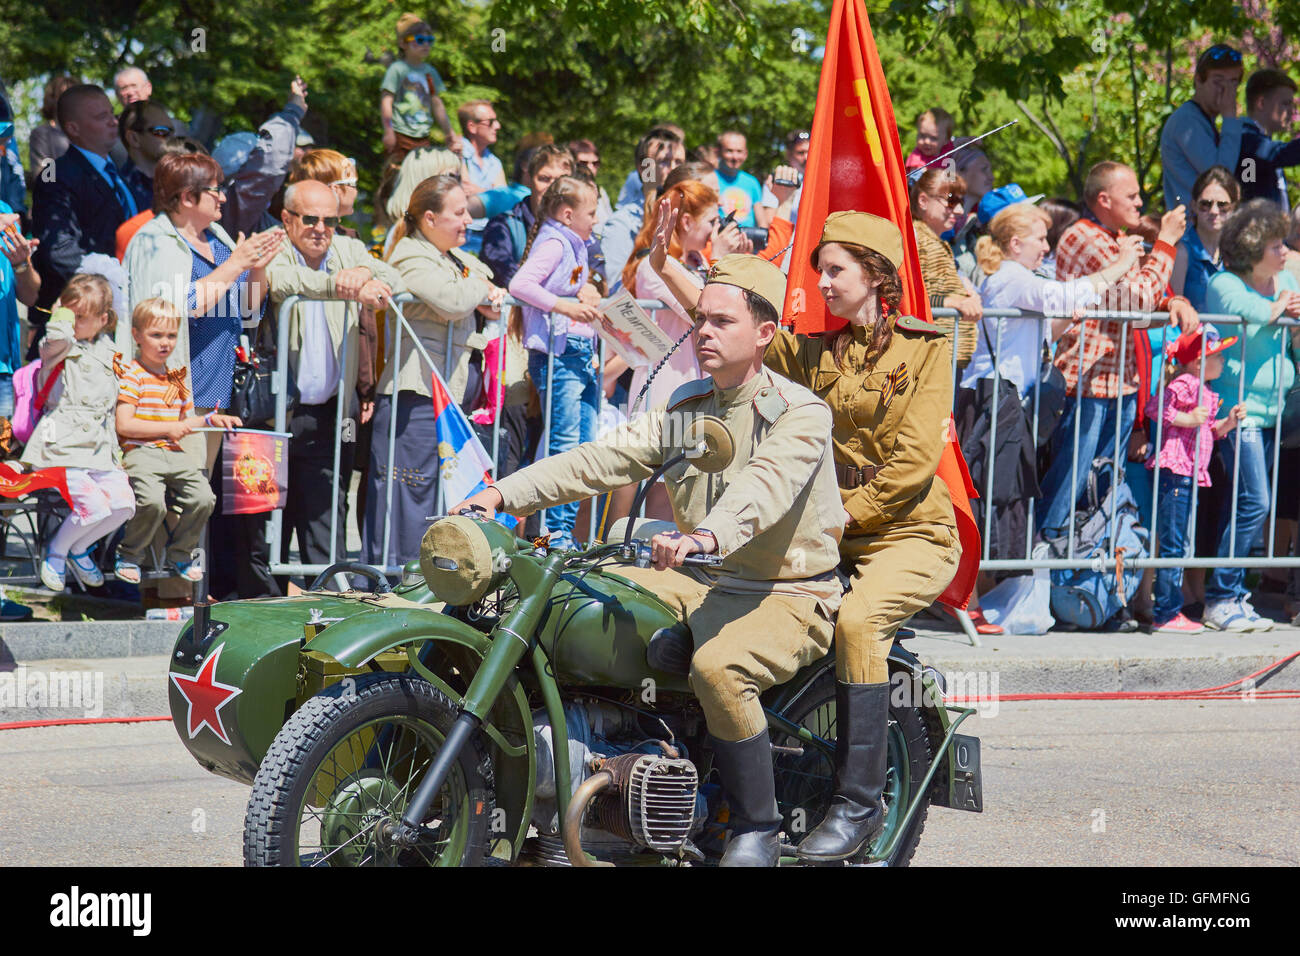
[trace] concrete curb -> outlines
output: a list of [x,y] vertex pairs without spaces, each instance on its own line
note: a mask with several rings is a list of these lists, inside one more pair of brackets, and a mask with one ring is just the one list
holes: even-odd
[[3,659],[5,646],[17,662],[70,658],[106,658],[163,655],[169,654],[185,621],[85,621],[12,623],[0,625],[0,659]]
[[[1187,636],[1051,633],[1041,636],[1008,635],[983,638],[983,647],[971,647],[960,634],[922,630],[904,645],[926,663],[947,675],[951,693],[957,680],[964,681],[967,695],[988,694],[1134,692],[1191,690],[1215,687],[1241,680],[1272,663],[1300,651],[1300,629],[1287,626],[1263,633],[1230,634],[1211,632]],[[1261,686],[1271,689],[1300,688],[1300,658]]]
[[[1280,627],[1268,633],[1232,635],[1212,633],[1173,638],[1149,635],[1079,634],[986,637],[982,647],[971,647],[960,634],[923,630],[904,644],[926,664],[945,674],[950,694],[983,695],[1166,691],[1192,690],[1232,683],[1300,650],[1300,628]],[[181,622],[136,622],[10,624],[0,631],[22,671],[0,672],[0,722],[98,716],[144,716],[168,714],[167,672],[170,652]],[[1299,658],[1260,687],[1270,689],[1300,689]],[[80,688],[81,698],[68,696],[71,688]],[[17,692],[19,674],[26,690]],[[30,688],[46,687],[43,697]],[[53,700],[58,685],[63,699]]]

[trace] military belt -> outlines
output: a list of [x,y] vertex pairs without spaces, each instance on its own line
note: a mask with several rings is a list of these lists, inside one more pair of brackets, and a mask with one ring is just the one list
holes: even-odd
[[837,479],[840,487],[846,489],[852,489],[869,483],[877,473],[880,467],[873,465],[858,467],[841,464],[837,462],[835,468]]

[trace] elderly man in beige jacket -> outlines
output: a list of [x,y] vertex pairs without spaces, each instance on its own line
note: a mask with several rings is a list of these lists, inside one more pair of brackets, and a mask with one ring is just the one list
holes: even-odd
[[[362,306],[377,307],[402,286],[400,274],[388,264],[369,255],[363,242],[337,234],[338,198],[324,183],[308,180],[291,185],[285,192],[282,221],[289,240],[267,270],[272,299],[277,306],[291,295],[304,297],[289,311],[289,371],[299,397],[289,420],[289,490],[283,520],[281,560],[288,561],[290,536],[296,534],[302,563],[327,564],[346,557],[347,494],[351,479],[357,424],[369,417],[370,408],[358,403],[357,386],[360,349],[359,317]],[[335,435],[343,440],[337,476],[334,467]],[[333,493],[337,479],[339,509],[333,510]],[[335,551],[331,556],[331,513]]]

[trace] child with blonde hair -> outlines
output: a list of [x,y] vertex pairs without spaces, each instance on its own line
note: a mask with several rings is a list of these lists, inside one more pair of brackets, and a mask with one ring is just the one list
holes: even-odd
[[952,138],[955,125],[954,118],[945,110],[936,106],[924,111],[917,116],[915,124],[916,134],[916,147],[905,160],[905,172],[911,172],[952,149],[954,145]]
[[104,577],[91,553],[95,543],[111,534],[134,514],[135,502],[127,476],[117,462],[112,410],[117,397],[117,354],[112,336],[117,319],[112,307],[112,286],[101,276],[75,274],[61,294],[39,346],[41,365],[36,384],[39,390],[52,375],[58,378],[46,401],[44,413],[19,459],[31,469],[64,467],[72,510],[51,540],[40,568],[40,578],[48,589],[61,593],[66,585],[65,575],[69,563],[77,579],[87,588],[103,585]]
[[201,427],[235,428],[243,424],[238,417],[212,412],[205,416],[195,415],[185,368],[168,369],[167,360],[175,348],[182,317],[171,302],[157,296],[137,303],[132,315],[132,334],[140,355],[121,375],[115,414],[116,430],[124,452],[124,465],[134,491],[135,515],[127,524],[114,568],[118,579],[137,584],[141,579],[140,564],[166,517],[169,492],[180,512],[165,554],[168,568],[176,575],[193,582],[202,579],[202,565],[193,560],[193,550],[215,505],[215,497],[203,472],[179,444],[180,439]]

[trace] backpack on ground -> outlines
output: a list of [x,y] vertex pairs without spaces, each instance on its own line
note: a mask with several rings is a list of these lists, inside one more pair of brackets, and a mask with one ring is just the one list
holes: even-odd
[[[1074,558],[1093,561],[1091,569],[1051,570],[1051,612],[1058,622],[1086,630],[1098,630],[1136,595],[1142,573],[1127,562],[1149,556],[1149,531],[1140,525],[1139,511],[1131,490],[1121,476],[1115,481],[1111,458],[1095,458],[1089,472],[1084,503],[1076,512],[1074,528]],[[1069,557],[1069,536],[1048,541],[1050,557],[1061,559]],[[1114,549],[1111,548],[1112,518],[1114,526]]]
[[24,444],[28,442],[40,419],[50,392],[58,380],[64,363],[62,360],[56,365],[43,386],[37,390],[36,385],[42,365],[41,359],[37,359],[19,368],[14,374],[12,382],[14,390],[14,411],[12,419],[12,429],[15,438]]

